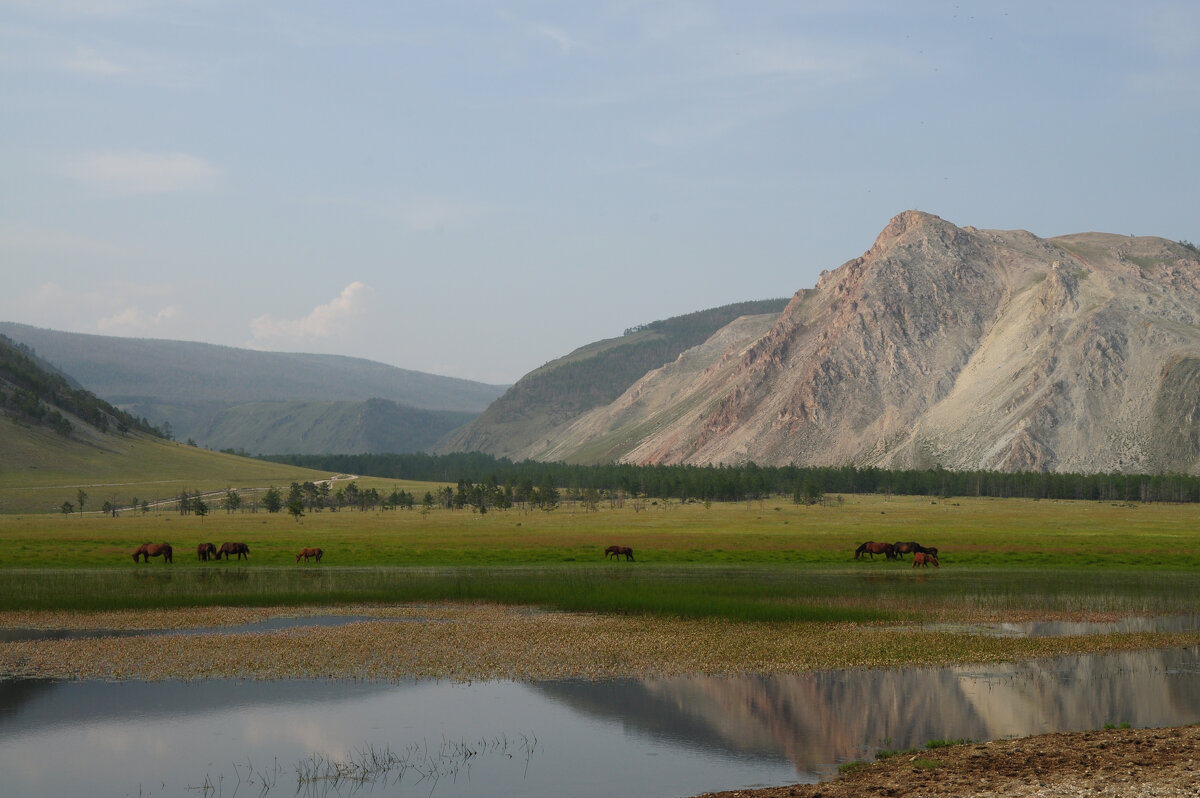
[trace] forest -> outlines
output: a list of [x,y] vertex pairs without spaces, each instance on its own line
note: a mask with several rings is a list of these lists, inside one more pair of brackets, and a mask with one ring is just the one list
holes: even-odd
[[746,501],[784,495],[799,503],[819,503],[839,494],[886,494],[940,497],[979,497],[1140,502],[1200,502],[1200,476],[1181,474],[1097,474],[1042,472],[955,471],[938,468],[919,470],[889,470],[871,467],[767,467],[749,463],[735,466],[639,465],[625,464],[575,465],[558,462],[514,461],[479,453],[413,454],[307,455],[275,455],[262,458],[269,461],[327,471],[385,478],[456,483],[485,483],[499,486],[554,485],[577,497],[592,491],[635,498],[710,501]]

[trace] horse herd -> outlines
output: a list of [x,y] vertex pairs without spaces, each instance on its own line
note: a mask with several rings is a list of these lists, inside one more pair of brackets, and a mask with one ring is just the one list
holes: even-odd
[[[200,561],[218,560],[233,557],[239,560],[249,558],[250,548],[245,542],[224,542],[219,548],[210,543],[202,543],[197,546],[197,554]],[[165,563],[173,563],[173,547],[166,543],[156,544],[144,543],[132,554],[135,564],[141,559],[148,564],[150,557],[162,556]],[[320,564],[324,551],[319,548],[304,548],[295,556],[298,564],[302,558],[307,563],[311,557]]]
[[860,559],[863,554],[870,555],[872,560],[875,554],[884,554],[888,560],[897,559],[903,560],[903,553],[913,553],[913,567],[926,567],[931,563],[935,568],[940,566],[937,556],[939,550],[935,547],[926,547],[914,541],[890,543],[871,541],[866,541],[855,550],[854,559]]
[[[914,541],[891,543],[866,541],[855,550],[854,558],[859,559],[865,554],[874,559],[874,554],[882,554],[888,559],[903,559],[904,554],[913,553],[913,567],[940,566],[937,556],[939,550],[935,547],[926,547]],[[200,561],[228,559],[232,556],[239,560],[249,558],[250,547],[244,542],[225,542],[219,548],[210,543],[198,544],[197,554]],[[148,563],[150,557],[162,556],[166,563],[173,563],[173,549],[168,543],[156,544],[142,544],[133,554],[135,564],[142,558]],[[611,545],[604,550],[605,558],[619,560],[624,557],[626,561],[634,561],[633,549],[627,546]],[[320,564],[324,551],[319,548],[304,548],[295,556],[298,564],[302,558],[306,563],[312,558]]]

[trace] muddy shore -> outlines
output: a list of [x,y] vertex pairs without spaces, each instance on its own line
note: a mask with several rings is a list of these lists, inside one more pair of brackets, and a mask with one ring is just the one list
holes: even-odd
[[1115,729],[1069,734],[1050,734],[978,744],[968,744],[898,755],[881,762],[865,764],[827,783],[711,793],[701,798],[850,798],[854,796],[888,796],[892,798],[977,798],[1039,796],[1104,796],[1174,798],[1200,796],[1200,725],[1163,729]]

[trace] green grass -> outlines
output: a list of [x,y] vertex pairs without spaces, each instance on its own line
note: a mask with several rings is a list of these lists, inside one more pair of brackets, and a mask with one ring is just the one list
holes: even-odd
[[253,569],[217,566],[210,569],[146,568],[122,571],[110,569],[20,569],[7,571],[0,585],[0,609],[55,609],[96,610],[169,606],[244,606],[400,602],[482,601],[519,605],[534,605],[563,610],[623,614],[656,614],[687,618],[712,617],[753,621],[880,621],[894,616],[882,610],[777,601],[778,591],[752,579],[732,578],[723,573],[689,578],[624,577],[592,569],[566,568],[532,571],[518,569],[270,568]]
[[239,457],[139,435],[97,435],[89,444],[66,438],[47,430],[23,427],[8,419],[0,419],[0,514],[33,513],[54,513],[65,500],[77,505],[77,491],[83,489],[88,495],[84,510],[97,511],[106,500],[123,505],[135,498],[152,501],[178,496],[181,491],[223,491],[229,488],[264,488],[272,484],[286,486],[295,481],[324,479],[330,475],[301,468]]
[[[396,511],[315,513],[296,521],[285,514],[215,512],[204,519],[164,512],[110,516],[0,515],[0,608],[15,609],[344,603],[358,601],[491,601],[610,613],[639,613],[768,621],[915,620],[949,612],[1193,612],[1200,585],[1200,508],[1190,505],[1116,506],[1098,503],[971,499],[943,500],[851,496],[839,507],[801,507],[786,501],[704,505],[658,502],[639,510],[605,507],[597,513],[566,505],[553,512]],[[854,548],[866,540],[915,540],[940,547],[941,569],[912,569],[910,561],[853,560]],[[249,561],[202,563],[194,556],[197,542],[245,541],[252,547]],[[133,548],[145,541],[173,543],[175,565],[132,563]],[[636,562],[604,560],[602,550],[613,543],[634,547]],[[295,564],[295,552],[311,545],[325,549],[323,565]],[[388,490],[397,482],[360,479],[360,485]],[[423,494],[425,486],[405,482],[405,489]]]

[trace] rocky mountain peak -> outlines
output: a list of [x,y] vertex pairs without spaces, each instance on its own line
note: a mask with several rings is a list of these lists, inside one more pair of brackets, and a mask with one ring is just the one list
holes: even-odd
[[1200,264],[1192,247],[1156,238],[1087,233],[1043,239],[1027,231],[963,228],[932,214],[909,209],[892,218],[864,254],[822,274],[815,288],[798,290],[778,318],[732,324],[666,367],[648,372],[614,402],[571,419],[568,435],[552,437],[520,455],[570,460],[613,458],[638,463],[854,465],[912,468],[1087,471],[1200,471],[1200,411],[1193,387],[1200,382]]
[[916,210],[906,210],[893,217],[880,233],[864,257],[876,257],[907,235],[927,235],[943,231],[947,228],[958,229],[936,215]]

